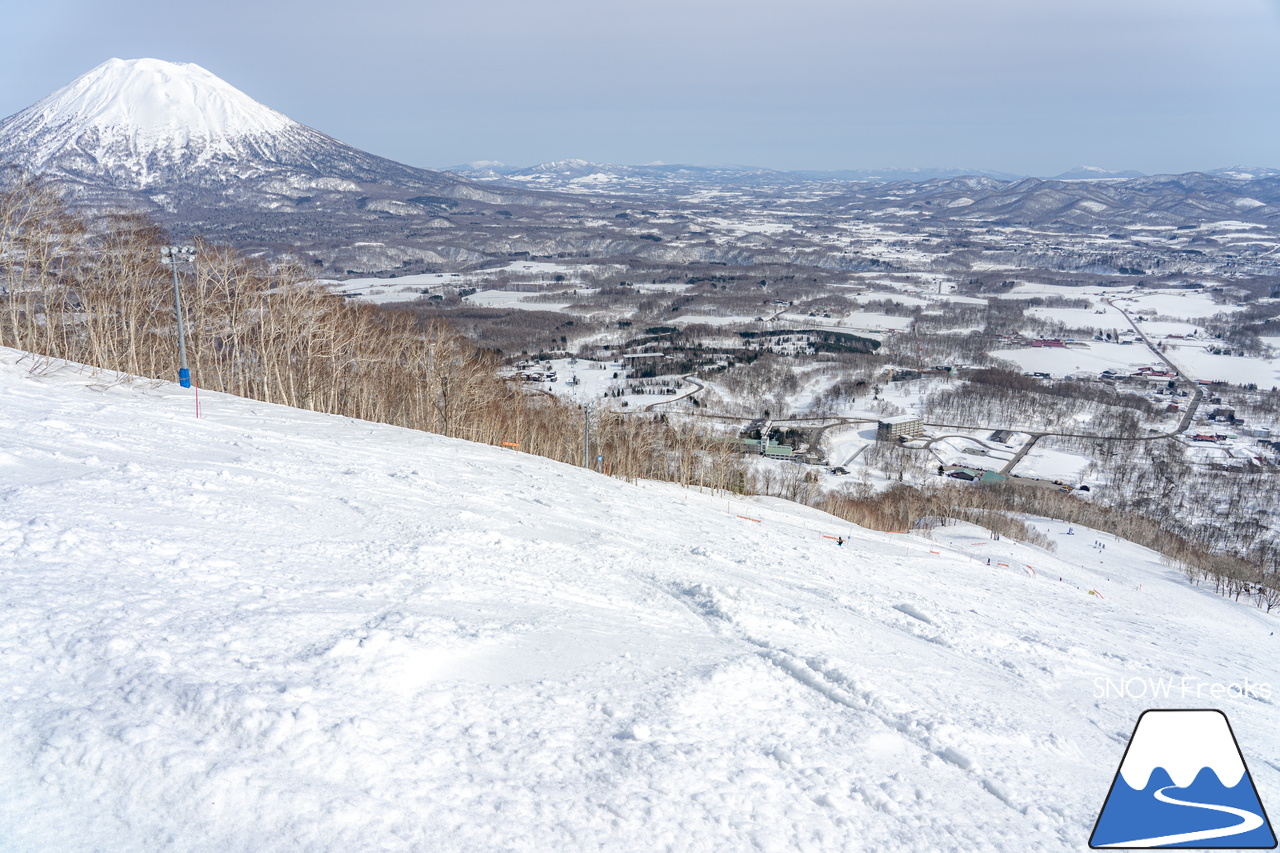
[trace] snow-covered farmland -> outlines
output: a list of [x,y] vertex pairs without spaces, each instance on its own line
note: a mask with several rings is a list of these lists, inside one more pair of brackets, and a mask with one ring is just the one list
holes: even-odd
[[1207,351],[1203,345],[1190,345],[1179,342],[1178,346],[1169,348],[1166,355],[1190,376],[1200,380],[1219,381],[1240,385],[1252,383],[1263,389],[1280,386],[1280,359],[1267,359],[1260,357],[1245,357],[1214,354]]
[[913,321],[911,317],[896,316],[873,312],[852,312],[842,315],[834,315],[830,317],[816,316],[794,313],[785,313],[778,318],[794,325],[822,328],[842,329],[857,332],[871,332],[904,331],[910,328]]
[[673,326],[683,326],[697,324],[716,326],[751,324],[757,320],[755,316],[733,315],[685,314],[668,321]]
[[1034,307],[1027,310],[1028,314],[1065,325],[1069,329],[1126,329],[1130,326],[1123,316],[1117,311],[1109,309],[1099,311],[1099,309],[1055,308]]
[[1238,306],[1215,302],[1209,294],[1197,291],[1173,293],[1165,292],[1126,297],[1122,300],[1117,300],[1118,305],[1131,314],[1138,313],[1156,314],[1190,320],[1212,316],[1219,313],[1234,313],[1245,309]]
[[445,287],[460,288],[464,287],[481,288],[495,279],[526,282],[534,284],[563,284],[580,280],[585,274],[614,269],[615,265],[571,265],[546,262],[513,262],[501,267],[457,273],[431,273],[407,275],[389,278],[373,277],[358,277],[342,281],[322,280],[318,282],[333,292],[380,304],[415,300],[431,293],[439,293]]
[[1022,371],[1047,373],[1058,378],[1078,373],[1098,374],[1105,370],[1113,370],[1129,373],[1143,366],[1155,366],[1160,364],[1159,360],[1143,343],[1123,344],[1093,341],[1085,348],[1024,347],[992,351],[992,356],[1015,363]]
[[563,311],[572,301],[566,298],[563,302],[547,302],[530,300],[531,293],[523,292],[492,290],[482,290],[467,296],[465,300],[479,306],[491,308],[512,308],[524,310],[557,311]]
[[[1200,324],[1188,321],[1158,321],[1146,320],[1138,324],[1145,335],[1154,341],[1173,335],[1186,337],[1201,332],[1204,328]],[[1120,322],[1115,326],[1123,330],[1128,324],[1120,317]]]

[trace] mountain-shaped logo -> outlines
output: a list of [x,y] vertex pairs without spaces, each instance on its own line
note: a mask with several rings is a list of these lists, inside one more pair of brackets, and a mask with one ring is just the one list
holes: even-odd
[[1278,844],[1225,713],[1215,710],[1147,710],[1140,716],[1090,839],[1090,848],[1125,848],[1274,849]]

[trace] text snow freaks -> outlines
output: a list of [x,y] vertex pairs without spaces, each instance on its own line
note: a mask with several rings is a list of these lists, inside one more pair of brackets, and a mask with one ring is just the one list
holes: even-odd
[[1096,677],[1093,681],[1095,699],[1223,699],[1257,699],[1270,700],[1273,692],[1270,683],[1254,682],[1245,677],[1241,682],[1228,683],[1207,681],[1189,676],[1172,678],[1135,676],[1119,678]]

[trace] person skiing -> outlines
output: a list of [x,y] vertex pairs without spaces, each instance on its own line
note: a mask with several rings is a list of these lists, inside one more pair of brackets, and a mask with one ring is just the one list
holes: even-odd
[[844,541],[842,537],[838,537],[837,541],[837,545],[841,547],[844,543]]

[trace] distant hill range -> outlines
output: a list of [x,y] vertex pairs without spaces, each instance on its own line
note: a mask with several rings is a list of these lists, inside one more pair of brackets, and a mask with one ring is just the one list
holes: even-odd
[[746,199],[758,201],[769,196],[812,195],[811,207],[835,206],[840,212],[901,210],[947,220],[987,219],[1014,224],[1079,226],[1140,224],[1173,226],[1223,220],[1237,220],[1273,224],[1280,218],[1280,169],[1235,167],[1178,175],[1148,176],[1136,171],[1112,171],[1083,165],[1048,179],[957,169],[834,171],[784,171],[732,166],[707,167],[660,164],[629,166],[563,160],[520,169],[495,164],[456,168],[454,173],[491,186],[528,187],[586,195],[606,193],[656,195],[676,200],[710,188],[735,189]]
[[[123,208],[152,214],[178,237],[196,234],[269,255],[295,255],[328,276],[382,271],[421,272],[492,264],[514,257],[638,257],[664,261],[787,262],[788,246],[762,248],[711,238],[695,220],[700,210],[777,206],[843,215],[911,216],[913,221],[991,222],[1043,226],[1084,227],[1138,224],[1173,226],[1230,219],[1274,225],[1280,217],[1280,170],[1236,167],[1164,177],[1081,166],[1049,179],[958,169],[787,171],[738,166],[612,165],[567,159],[522,169],[486,161],[443,171],[411,167],[351,147],[266,107],[197,65],[149,59],[111,59],[34,105],[0,122],[0,165],[11,164],[59,180],[75,203],[91,209]],[[678,243],[685,232],[696,249]]]
[[1231,170],[1219,170],[1215,173],[1193,173],[1098,180],[1026,178],[1018,181],[1000,181],[989,178],[969,177],[913,182],[900,181],[869,187],[855,187],[826,199],[828,204],[847,212],[869,209],[881,211],[899,210],[942,220],[959,220],[1034,226],[1092,227],[1102,225],[1181,226],[1220,221],[1241,221],[1272,225],[1280,224],[1280,174],[1273,171],[1263,177],[1230,177]]
[[1078,166],[1049,179],[1051,180],[1111,180],[1146,177],[1144,173],[1132,170],[1122,171],[1111,171],[1095,166]]
[[840,182],[878,183],[903,180],[916,181],[972,175],[978,175],[1007,180],[1015,180],[1023,176],[988,171],[944,168],[817,171],[813,170],[781,170],[735,165],[704,166],[655,163],[636,166],[595,163],[579,159],[568,159],[526,167],[511,167],[500,163],[484,162],[452,167],[450,171],[473,180],[509,186],[532,186],[563,191],[592,193],[610,189],[621,191],[663,191],[675,193],[713,186],[765,189],[791,187],[817,183]]

